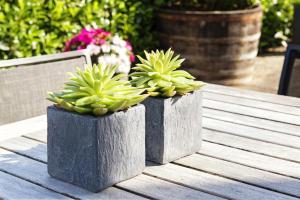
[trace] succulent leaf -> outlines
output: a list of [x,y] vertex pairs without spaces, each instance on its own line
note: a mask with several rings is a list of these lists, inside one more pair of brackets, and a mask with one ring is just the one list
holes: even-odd
[[114,76],[116,70],[119,66],[111,66],[95,65],[92,67],[86,65],[84,70],[77,68],[76,74],[69,73],[70,77],[69,81],[64,84],[64,89],[57,93],[49,92],[47,99],[55,103],[59,107],[71,111],[77,112],[81,114],[91,114],[98,116],[108,113],[126,109],[139,103],[149,96],[149,94],[142,94],[146,89],[137,88],[132,86],[129,81],[121,79],[127,76],[123,74],[121,74]]
[[170,48],[166,52],[157,50],[150,53],[145,50],[145,58],[140,57],[142,56],[137,56],[140,62],[132,69],[136,70],[130,76],[132,85],[141,88],[145,88],[148,92],[150,96],[154,96],[169,97],[173,96],[177,94],[182,95],[199,89],[205,84],[200,81],[194,81],[195,77],[183,70],[177,70],[181,65],[185,59],[180,59],[180,56],[178,55],[174,57],[174,52]]

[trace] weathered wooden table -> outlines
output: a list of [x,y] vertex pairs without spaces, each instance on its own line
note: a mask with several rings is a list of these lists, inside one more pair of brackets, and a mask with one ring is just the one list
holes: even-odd
[[[99,193],[93,193],[49,177],[47,172],[46,135],[46,117],[42,116],[11,124],[0,126],[0,178],[0,197],[10,199],[62,199],[66,198],[81,199],[141,199],[145,198],[164,199],[202,199],[206,200],[219,199],[263,200],[267,199],[276,200],[300,199],[300,99],[229,88],[223,86],[209,85],[205,90],[203,129],[204,136],[203,147],[198,153],[178,160],[172,163],[161,166],[149,163],[143,174],[132,179],[120,183]],[[7,137],[19,136],[12,138]]]

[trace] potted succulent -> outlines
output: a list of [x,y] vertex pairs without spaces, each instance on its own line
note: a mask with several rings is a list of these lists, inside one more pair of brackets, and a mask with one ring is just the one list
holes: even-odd
[[66,82],[62,91],[58,93],[54,93],[50,92],[48,99],[54,102],[55,106],[50,106],[47,111],[48,129],[48,171],[51,176],[82,187],[91,191],[96,192],[101,190],[114,184],[142,173],[145,166],[145,109],[143,105],[134,106],[145,99],[149,95],[143,94],[144,90],[132,87],[129,81],[120,79],[127,75],[121,74],[113,76],[117,67],[107,67],[100,65],[92,67],[87,66],[85,70],[77,69],[77,75],[71,74],[70,82]]
[[179,59],[179,55],[173,58],[174,53],[170,48],[167,52],[159,51],[149,53],[145,52],[146,58],[138,57],[140,61],[133,69],[136,71],[129,75],[132,77],[131,83],[135,86],[141,88],[145,88],[151,96],[143,102],[146,108],[146,159],[152,161],[163,164],[167,163],[184,156],[192,154],[200,149],[201,142],[202,116],[202,93],[199,89],[205,84],[199,81],[194,81],[195,78],[185,71],[176,69],[180,67],[184,59]]
[[116,34],[114,35],[110,32],[104,30],[104,29],[99,28],[97,29],[82,29],[82,31],[66,42],[65,51],[78,50],[85,49],[89,49],[91,53],[92,61],[95,64],[101,64],[113,66],[118,65],[116,72],[119,73],[123,73],[128,74],[131,68],[131,64],[135,61],[135,57],[133,53],[133,48],[129,41],[123,40],[120,36]]
[[254,60],[257,56],[259,40],[261,33],[261,27],[262,11],[258,0],[183,0],[159,0],[161,6],[157,13],[156,25],[159,36],[160,44],[162,48],[167,49],[171,47],[177,52],[187,59],[185,69],[201,80],[214,83],[230,85],[241,85],[246,84],[251,80],[254,67]]

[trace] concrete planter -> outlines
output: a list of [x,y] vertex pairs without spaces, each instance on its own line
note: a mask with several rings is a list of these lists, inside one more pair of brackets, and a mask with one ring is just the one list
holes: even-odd
[[108,115],[101,117],[96,117],[69,112],[59,109],[53,106],[48,107],[47,115],[48,119],[48,173],[52,176],[59,179],[79,186],[94,192],[99,191],[119,182],[133,177],[142,173],[145,166],[145,109],[143,105],[138,105],[127,110]]
[[146,108],[146,160],[152,161],[163,164],[173,161],[177,159],[197,152],[201,146],[202,113],[202,91],[195,91],[195,92],[182,96],[178,96],[171,98],[164,99],[162,98],[148,98],[143,103]]

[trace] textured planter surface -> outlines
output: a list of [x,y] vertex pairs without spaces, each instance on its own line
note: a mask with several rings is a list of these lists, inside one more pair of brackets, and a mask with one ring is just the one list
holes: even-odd
[[48,173],[52,176],[65,181],[82,187],[91,191],[96,192],[119,182],[130,178],[142,173],[145,166],[145,109],[143,105],[139,105],[129,109],[123,113],[123,111],[101,117],[96,117],[68,112],[57,108],[53,106],[49,107],[47,115],[48,119]]
[[261,32],[261,27],[262,11],[260,7],[251,9],[234,11],[187,11],[164,9],[158,10],[156,24],[159,35],[161,47],[165,49],[172,47],[176,52],[181,54],[186,59],[185,68],[191,73],[199,79],[206,82],[211,82],[220,84],[235,85],[240,85],[248,82],[251,78],[254,67],[254,60],[258,51],[258,45]]
[[146,159],[152,161],[163,164],[170,162],[184,156],[192,154],[199,150],[201,146],[202,112],[202,91],[196,91],[184,96],[178,96],[166,99],[160,98],[148,98],[143,103],[146,107]]

